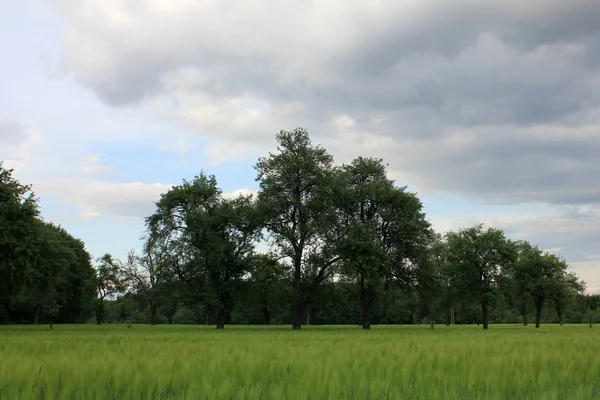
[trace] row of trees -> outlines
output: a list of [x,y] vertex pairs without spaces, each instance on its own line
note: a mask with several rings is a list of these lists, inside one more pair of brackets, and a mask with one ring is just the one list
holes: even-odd
[[61,227],[45,221],[41,218],[38,202],[30,187],[19,183],[12,175],[13,170],[5,169],[0,161],[0,323],[37,323],[42,321],[68,323],[85,321],[94,310],[96,288],[95,273],[90,257],[82,241],[75,238]]
[[94,272],[83,244],[60,228],[42,221],[31,188],[19,185],[7,170],[2,170],[2,225],[11,227],[0,236],[2,294],[0,309],[7,321],[38,321],[42,316],[70,323],[88,316],[95,299],[96,321],[101,324],[106,318],[131,318],[147,307],[151,323],[197,320],[199,316],[221,329],[230,322],[263,323],[292,323],[293,329],[300,329],[304,321],[326,323],[359,322],[365,330],[373,323],[401,323],[422,321],[481,322],[486,330],[491,317],[496,322],[501,309],[506,311],[502,320],[510,322],[506,314],[517,308],[525,324],[532,308],[539,327],[544,308],[552,307],[560,323],[568,309],[579,310],[584,287],[562,258],[543,251],[524,241],[511,241],[499,230],[479,225],[443,235],[433,232],[417,196],[389,180],[385,164],[380,159],[358,158],[346,165],[335,166],[331,155],[323,147],[314,145],[306,131],[300,128],[291,132],[283,131],[277,135],[278,151],[258,160],[255,168],[260,189],[257,196],[225,198],[214,177],[203,173],[163,194],[146,222],[147,229],[142,254],[131,252],[124,262],[107,254],[98,260]]
[[[491,308],[496,306],[499,292],[507,299],[518,299],[523,322],[527,324],[528,304],[534,304],[536,324],[539,328],[544,305],[551,301],[561,323],[567,305],[584,288],[565,261],[526,242],[508,240],[502,231],[479,225],[441,236],[434,232],[426,218],[419,198],[388,178],[385,164],[380,159],[358,158],[348,165],[334,166],[333,157],[322,147],[313,145],[305,129],[279,132],[277,152],[259,160],[255,167],[260,190],[257,196],[241,196],[235,199],[224,198],[215,178],[203,173],[163,194],[157,203],[155,213],[147,218],[147,238],[143,256],[132,254],[120,269],[121,283],[151,306],[151,323],[157,323],[160,299],[175,297],[192,309],[201,305],[208,320],[212,320],[220,330],[232,319],[232,313],[248,302],[249,287],[257,292],[265,323],[270,323],[273,304],[269,299],[271,292],[284,293],[285,284],[276,291],[275,284],[289,281],[292,329],[300,329],[304,320],[310,321],[311,311],[323,306],[325,288],[334,286],[354,289],[357,294],[360,323],[364,329],[370,329],[375,311],[381,321],[381,308],[394,302],[397,297],[411,298],[409,306],[417,308],[420,318],[435,319],[441,310],[448,324],[453,321],[457,308],[464,310],[477,303],[481,311],[479,320],[487,330]],[[256,253],[258,243],[268,244],[269,252]]]

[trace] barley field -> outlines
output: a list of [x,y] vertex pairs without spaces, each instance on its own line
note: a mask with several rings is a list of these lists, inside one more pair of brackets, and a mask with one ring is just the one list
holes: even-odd
[[600,399],[600,326],[590,329],[587,325],[543,326],[537,330],[532,326],[491,326],[487,332],[476,326],[437,326],[431,331],[427,325],[407,326],[375,326],[370,332],[351,326],[303,327],[302,331],[291,331],[289,327],[227,326],[223,332],[207,326],[152,326],[135,325],[130,329],[123,325],[58,325],[51,332],[47,326],[0,326],[0,399],[352,399]]

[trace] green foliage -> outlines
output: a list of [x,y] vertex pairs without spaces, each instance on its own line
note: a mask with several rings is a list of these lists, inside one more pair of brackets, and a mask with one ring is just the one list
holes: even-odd
[[121,272],[122,268],[120,261],[113,258],[111,254],[107,253],[98,259],[96,269],[97,273],[96,282],[96,286],[98,301],[96,313],[97,324],[103,324],[105,316],[104,303],[106,299],[117,294],[122,291],[124,282],[122,280],[122,276]]
[[517,252],[514,243],[507,239],[502,231],[494,228],[483,229],[483,225],[478,225],[456,232],[450,232],[446,235],[447,245],[447,256],[448,278],[452,285],[481,304],[482,312],[483,328],[488,329],[489,306],[493,301],[493,297],[501,283],[504,276],[503,272],[512,268],[517,259]]
[[179,307],[173,316],[173,324],[197,324],[201,323],[198,314],[189,309],[184,307]]
[[223,199],[215,178],[202,173],[191,182],[184,181],[182,185],[176,186],[160,197],[155,214],[146,219],[151,241],[173,242],[179,244],[171,251],[179,251],[181,258],[169,257],[181,284],[187,285],[189,290],[202,300],[207,308],[217,315],[217,328],[223,328],[231,311],[240,280],[248,270],[248,258],[252,253],[255,241],[259,236],[261,226],[253,196],[241,196],[233,200]]
[[542,309],[544,302],[548,299],[554,299],[559,315],[559,319],[561,319],[561,308],[569,292],[576,283],[567,273],[568,264],[562,259],[552,253],[545,252],[534,246],[522,241],[519,245],[519,257],[517,262],[514,267],[514,278],[516,282],[516,287],[519,294],[525,294],[531,296],[534,302],[536,310],[536,327],[539,328]]
[[94,272],[90,262],[90,257],[81,241],[73,237],[61,227],[44,221],[40,217],[36,199],[29,186],[21,185],[12,175],[12,170],[4,169],[0,161],[0,322],[39,322],[51,320],[58,322],[79,322],[87,319],[90,314],[94,295]]
[[391,281],[406,285],[414,282],[415,275],[426,258],[426,244],[431,236],[430,227],[422,211],[422,205],[415,195],[395,186],[387,176],[386,167],[381,160],[375,159],[358,158],[349,165],[342,166],[337,172],[337,182],[334,201],[337,217],[329,239],[335,242],[337,251],[343,261],[342,273],[358,282],[360,293],[362,325],[364,329],[370,329],[372,308],[372,303],[377,295],[383,290],[383,286]]
[[261,190],[258,197],[264,225],[276,247],[279,257],[288,259],[291,263],[293,288],[292,316],[294,329],[301,329],[301,317],[311,290],[326,279],[330,268],[339,258],[330,253],[329,243],[324,240],[324,235],[330,227],[333,176],[332,171],[333,158],[326,150],[319,146],[314,146],[306,130],[299,128],[291,132],[281,131],[276,137],[279,144],[277,153],[261,159],[256,163],[257,179]]
[[13,170],[5,169],[0,161],[0,307],[8,316],[22,300],[24,288],[28,284],[34,269],[30,259],[34,250],[30,244],[35,239],[37,217],[39,213],[37,200],[30,186],[22,185],[12,176]]

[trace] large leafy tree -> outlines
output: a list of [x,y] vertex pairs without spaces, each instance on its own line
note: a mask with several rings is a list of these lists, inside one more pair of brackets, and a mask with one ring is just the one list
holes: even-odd
[[214,176],[208,176],[202,173],[190,182],[185,181],[182,185],[176,186],[161,196],[155,213],[146,220],[152,239],[169,240],[174,243],[174,247],[185,255],[173,259],[171,268],[181,282],[186,285],[202,299],[207,307],[216,314],[216,327],[222,329],[231,310],[239,281],[244,275],[247,269],[248,256],[252,253],[255,241],[260,231],[258,215],[252,196],[242,196],[232,200],[224,199]]
[[0,321],[15,322],[39,322],[43,319],[71,322],[82,321],[89,315],[94,297],[94,271],[90,263],[90,257],[81,241],[73,237],[64,229],[41,219],[36,199],[30,186],[20,184],[12,175],[13,170],[5,169],[0,161]]
[[342,166],[337,175],[339,181],[336,186],[334,201],[337,207],[337,218],[333,223],[338,226],[331,230],[340,236],[329,238],[338,242],[338,251],[344,262],[344,272],[357,279],[360,291],[361,313],[361,322],[363,329],[370,329],[372,316],[372,305],[374,298],[386,279],[406,283],[413,281],[421,261],[425,259],[426,249],[425,244],[430,236],[429,223],[425,220],[421,204],[417,197],[401,188],[394,186],[394,182],[387,177],[386,167],[381,159],[361,158],[354,159],[351,164]]
[[276,136],[278,143],[277,152],[259,160],[255,167],[260,188],[259,200],[266,229],[279,257],[290,261],[292,273],[292,329],[301,329],[302,317],[310,291],[327,278],[332,266],[340,259],[331,249],[328,242],[324,240],[326,232],[330,227],[332,213],[331,198],[331,185],[333,177],[332,157],[322,146],[314,146],[307,131],[301,128],[290,131],[282,131]]
[[482,223],[473,227],[454,232],[450,232],[446,234],[447,246],[447,259],[452,284],[465,295],[476,301],[480,304],[483,324],[483,329],[488,329],[489,321],[489,309],[496,291],[505,271],[512,268],[517,259],[517,250],[515,244],[505,237],[504,233],[500,230],[493,228],[484,229]]

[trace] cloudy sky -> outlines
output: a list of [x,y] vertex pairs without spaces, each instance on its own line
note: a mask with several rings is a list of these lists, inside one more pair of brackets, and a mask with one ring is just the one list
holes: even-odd
[[84,241],[95,258],[108,251],[120,257],[140,245],[144,217],[150,214],[160,193],[203,170],[216,175],[225,192],[255,190],[253,163],[274,148],[274,133],[303,126],[342,163],[359,155],[385,158],[396,181],[419,193],[433,226],[441,232],[482,222],[505,230],[512,239],[524,239],[565,256],[574,270],[588,283],[588,291],[600,291],[600,2],[596,0],[489,0],[422,1],[264,0],[13,0],[0,2],[0,157],[22,182],[33,184],[47,219],[61,224]]

